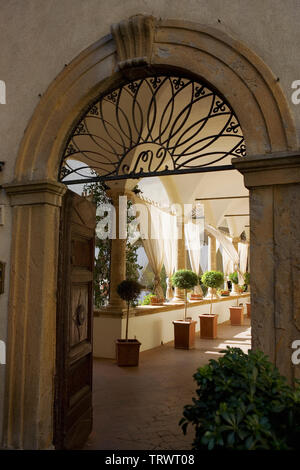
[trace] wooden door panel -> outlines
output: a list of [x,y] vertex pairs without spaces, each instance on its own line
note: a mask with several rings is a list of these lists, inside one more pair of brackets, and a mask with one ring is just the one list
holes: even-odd
[[84,284],[74,284],[73,282],[71,292],[71,303],[72,321],[70,331],[70,343],[71,347],[72,347],[81,342],[89,339],[89,323],[90,319],[88,318],[89,306],[91,301],[92,291],[90,283]]
[[89,268],[94,257],[94,253],[92,252],[91,251],[91,247],[89,243],[85,240],[81,240],[79,239],[77,240],[72,240],[72,263],[73,267],[77,266],[75,267]]
[[86,440],[92,429],[92,337],[93,301],[94,236],[95,232],[95,206],[90,201],[68,190],[63,201],[61,215],[57,315],[56,388],[54,410],[55,427],[54,442],[57,449],[73,449],[80,448]]

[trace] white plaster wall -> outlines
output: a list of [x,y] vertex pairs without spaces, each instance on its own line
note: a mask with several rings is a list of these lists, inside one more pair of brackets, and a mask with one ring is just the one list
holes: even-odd
[[[299,0],[232,0],[125,0],[121,2],[117,0],[6,0],[0,2],[0,80],[5,80],[7,93],[6,104],[0,104],[0,161],[5,161],[5,169],[0,175],[0,186],[13,180],[14,165],[21,139],[40,98],[49,85],[63,68],[68,63],[84,49],[100,38],[109,33],[111,24],[137,13],[151,14],[157,17],[191,20],[203,24],[213,26],[244,42],[266,62],[278,78],[294,114],[298,131],[300,135],[300,105],[291,104],[291,83],[300,78],[299,68],[300,20],[300,4]],[[7,205],[5,226],[0,226],[0,259],[9,265],[11,230],[11,214]],[[7,270],[5,294],[0,296],[0,340],[6,340],[7,319],[8,283],[9,270]],[[2,427],[1,423],[4,381],[4,367],[0,365],[0,441]],[[0,191],[0,204],[9,204],[4,191]]]
[[[172,321],[177,320],[184,319],[184,308],[175,310],[165,311],[152,314],[130,317],[129,324],[129,337],[138,339],[142,343],[139,351],[143,351],[157,347],[174,339],[174,327]],[[103,358],[115,358],[115,345],[114,343],[116,339],[125,337],[126,319],[108,317],[94,317],[94,357]],[[227,322],[230,318],[229,306],[236,306],[236,299],[229,298],[229,300],[213,303],[213,313],[218,313],[218,323]],[[209,313],[210,304],[189,306],[188,311],[188,315],[197,321],[196,328],[197,333],[200,329],[199,315],[205,313]],[[239,299],[239,303],[244,303],[249,302],[249,297],[245,297]]]
[[94,317],[93,330],[93,353],[94,357],[110,358],[115,357],[115,341],[119,338],[121,338],[122,332],[122,320],[120,316],[116,316],[116,318],[103,316],[101,317]]

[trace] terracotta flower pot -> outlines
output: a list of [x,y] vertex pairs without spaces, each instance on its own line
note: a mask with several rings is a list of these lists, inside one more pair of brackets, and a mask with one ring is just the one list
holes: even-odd
[[231,325],[238,326],[243,325],[243,306],[236,306],[234,307],[230,307],[230,317]]
[[150,304],[154,306],[158,306],[163,305],[163,303],[164,299],[161,299],[156,296],[154,297],[150,297]]
[[139,351],[141,343],[136,339],[127,339],[129,340],[121,339],[117,339],[116,342],[116,357],[118,366],[138,366],[139,360]]
[[230,291],[228,290],[221,290],[221,296],[229,296],[230,295]]
[[196,322],[191,319],[187,319],[186,321],[182,320],[173,321],[174,327],[174,347],[177,349],[190,349],[194,348],[195,338],[195,328]]
[[192,293],[190,297],[190,300],[195,300],[193,301],[198,300],[202,300],[203,298],[203,296],[199,294],[196,294]]
[[251,303],[246,303],[247,311],[247,317],[250,318],[251,318]]
[[217,323],[218,315],[216,314],[201,314],[200,316],[199,314],[200,324],[200,338],[205,339],[215,339],[217,336]]

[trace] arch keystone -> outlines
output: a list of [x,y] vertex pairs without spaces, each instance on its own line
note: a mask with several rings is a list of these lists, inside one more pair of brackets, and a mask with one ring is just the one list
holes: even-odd
[[152,51],[154,39],[154,32],[155,20],[153,16],[136,15],[126,20],[124,20],[117,24],[113,24],[111,27],[111,32],[116,44],[116,47],[118,66],[120,70],[126,68],[142,65],[149,64],[151,60]]

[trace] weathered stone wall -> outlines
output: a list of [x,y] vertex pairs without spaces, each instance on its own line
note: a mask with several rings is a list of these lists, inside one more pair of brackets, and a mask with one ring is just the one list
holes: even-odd
[[300,338],[300,216],[299,204],[300,198],[300,163],[299,154],[273,154],[272,159],[266,157],[251,157],[243,162],[234,160],[237,167],[244,175],[245,185],[250,189],[250,230],[251,234],[250,253],[251,275],[251,300],[253,312],[252,319],[252,348],[263,350],[276,365],[282,374],[286,376],[289,382],[293,382],[293,378],[300,378],[300,365],[293,364],[292,359],[293,350],[292,343]]

